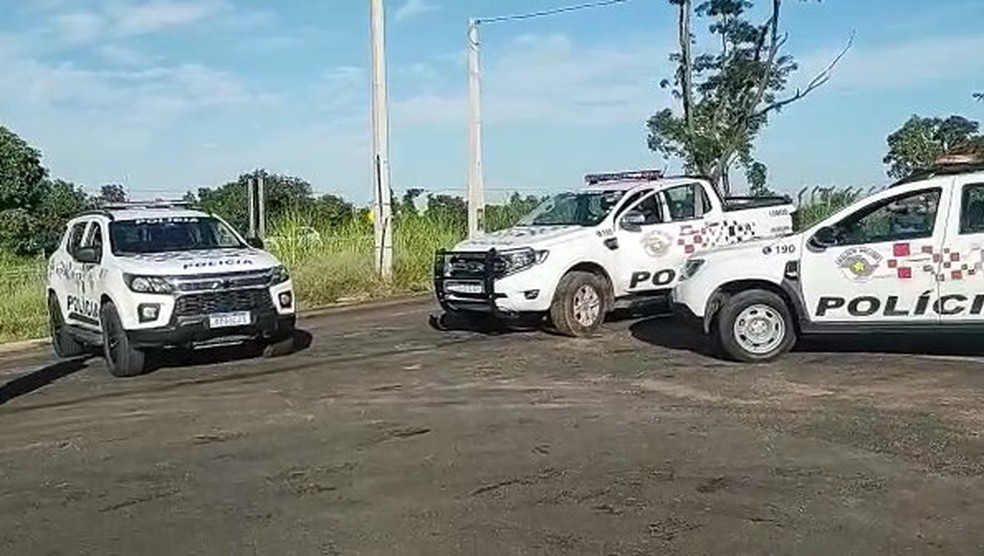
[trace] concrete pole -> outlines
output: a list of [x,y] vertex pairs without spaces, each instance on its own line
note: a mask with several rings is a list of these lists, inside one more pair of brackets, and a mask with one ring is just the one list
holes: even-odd
[[247,179],[248,207],[248,217],[249,237],[253,238],[257,237],[257,221],[256,217],[257,213],[256,206],[256,200],[255,177],[250,175]]
[[377,272],[386,280],[391,276],[393,252],[392,243],[392,216],[389,157],[387,96],[386,83],[384,13],[383,0],[370,0],[370,31],[372,54],[372,170],[375,205],[374,203],[375,263]]
[[258,173],[256,180],[257,216],[259,237],[262,239],[266,239],[266,225],[267,221],[266,208],[266,201],[264,177],[262,174]]
[[467,203],[468,207],[468,237],[472,238],[484,233],[484,212],[485,204],[482,156],[481,121],[480,77],[480,66],[478,28],[479,23],[477,19],[471,18],[468,25],[468,75],[469,127],[469,159]]

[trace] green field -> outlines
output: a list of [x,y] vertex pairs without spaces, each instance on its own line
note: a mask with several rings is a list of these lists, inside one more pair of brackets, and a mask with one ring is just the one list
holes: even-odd
[[[394,232],[394,275],[388,283],[382,282],[374,273],[372,225],[367,222],[354,222],[335,228],[321,228],[314,222],[298,216],[284,218],[273,224],[267,236],[283,238],[267,246],[290,270],[295,282],[300,309],[311,308],[349,299],[364,300],[430,290],[434,250],[449,247],[465,236],[465,226],[460,220],[408,215],[397,220]],[[0,257],[0,294],[6,303],[0,304],[0,343],[46,336],[47,315],[44,301],[45,263],[41,259],[27,260]],[[863,192],[849,189],[817,188],[800,194],[795,222],[797,230],[805,227],[858,198]],[[321,237],[314,241],[304,231],[311,228]],[[494,228],[506,227],[507,222],[496,222]],[[519,215],[508,215],[512,220]]]

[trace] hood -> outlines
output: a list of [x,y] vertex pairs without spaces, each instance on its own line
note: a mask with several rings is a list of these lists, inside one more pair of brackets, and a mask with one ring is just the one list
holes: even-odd
[[580,235],[588,235],[592,229],[580,226],[517,226],[510,228],[488,233],[480,237],[464,241],[455,246],[455,250],[461,251],[476,250],[484,251],[493,248],[508,248],[533,246],[540,247],[567,240]]
[[270,254],[260,250],[248,248],[234,248],[195,251],[124,255],[118,256],[117,260],[122,270],[126,273],[164,276],[168,275],[172,276],[265,270],[281,264]]

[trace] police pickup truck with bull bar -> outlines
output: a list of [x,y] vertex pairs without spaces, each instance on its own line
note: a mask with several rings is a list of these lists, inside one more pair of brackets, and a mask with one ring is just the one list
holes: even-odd
[[185,203],[157,202],[108,205],[70,219],[60,245],[48,260],[47,297],[52,345],[57,356],[74,357],[97,349],[104,354],[111,374],[129,377],[143,372],[150,350],[169,347],[195,347],[255,341],[263,345],[265,355],[276,355],[291,350],[294,335],[295,306],[292,282],[286,270],[272,255],[262,250],[262,241],[256,238],[245,239],[220,217],[188,207]]
[[598,330],[609,310],[641,299],[666,298],[686,257],[714,245],[739,243],[759,237],[782,235],[791,231],[793,206],[789,197],[720,197],[709,181],[696,177],[665,177],[657,170],[586,175],[583,189],[560,193],[546,200],[513,227],[467,239],[450,250],[437,250],[434,269],[434,291],[444,313],[435,319],[437,326],[449,326],[448,316],[457,316],[469,320],[505,320],[523,316],[548,317],[555,329],[568,336],[583,336]]
[[685,263],[682,278],[672,294],[674,307],[713,339],[724,355],[742,362],[761,362],[773,360],[792,348],[799,336],[826,333],[834,334],[984,331],[984,162],[977,156],[950,156],[939,158],[933,167],[917,172],[868,197],[850,205],[801,232],[781,237],[713,249],[693,256]]

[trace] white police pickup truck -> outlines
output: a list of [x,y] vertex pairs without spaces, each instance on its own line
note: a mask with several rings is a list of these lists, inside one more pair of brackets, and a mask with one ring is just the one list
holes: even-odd
[[272,255],[263,251],[260,239],[246,240],[220,217],[172,203],[147,203],[109,206],[80,215],[69,222],[60,244],[48,261],[47,300],[53,349],[59,357],[73,357],[100,347],[111,373],[117,376],[134,376],[144,371],[148,350],[167,347],[195,347],[258,340],[265,346],[265,355],[282,353],[294,339],[295,303],[290,276]]
[[688,259],[672,297],[675,308],[710,334],[726,356],[744,362],[761,362],[775,359],[793,346],[799,335],[822,333],[901,332],[927,332],[984,327],[984,165],[969,158],[949,157],[937,161],[937,167],[917,173],[851,205],[802,232],[778,238],[711,250]]
[[616,303],[630,302],[641,297],[665,296],[677,281],[678,273],[686,257],[713,245],[738,243],[758,237],[779,235],[791,232],[793,205],[788,197],[746,198],[720,198],[707,180],[689,177],[664,178],[659,171],[642,171],[587,175],[584,189],[559,194],[545,201],[515,226],[459,243],[453,250],[436,252],[434,279],[435,295],[445,313],[437,320],[440,325],[448,315],[463,315],[467,318],[506,318],[527,315],[547,316],[558,331],[569,336],[585,335],[597,330]]

